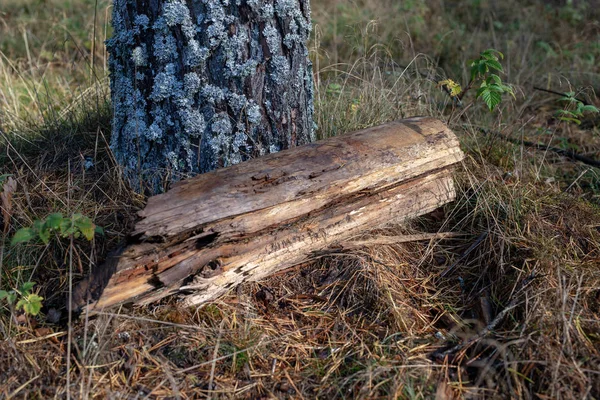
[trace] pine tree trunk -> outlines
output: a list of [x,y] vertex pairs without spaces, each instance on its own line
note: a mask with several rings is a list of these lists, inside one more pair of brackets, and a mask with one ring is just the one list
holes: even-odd
[[247,159],[314,141],[312,70],[306,44],[311,27],[309,0],[115,0],[113,14],[114,35],[107,43],[110,59],[111,89],[114,112],[114,122],[111,146],[117,160],[123,167],[125,176],[135,190],[155,193],[164,190],[167,184],[192,175],[235,164]]

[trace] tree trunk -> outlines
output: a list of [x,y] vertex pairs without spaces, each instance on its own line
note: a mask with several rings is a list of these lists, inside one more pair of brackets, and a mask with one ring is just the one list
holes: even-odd
[[452,132],[441,122],[431,118],[415,118],[364,130],[259,158],[242,164],[218,170],[178,183],[167,193],[151,197],[130,237],[129,246],[117,252],[74,292],[75,307],[85,306],[89,295],[96,301],[87,309],[93,311],[125,302],[146,303],[174,293],[193,292],[186,300],[187,304],[198,304],[214,298],[243,281],[260,279],[279,270],[307,261],[317,253],[364,231],[394,220],[400,220],[424,214],[454,199],[454,192],[450,168],[463,157],[458,142]]
[[123,166],[125,177],[136,191],[163,192],[168,183],[196,174],[235,164],[247,159],[314,141],[312,68],[308,58],[306,43],[311,27],[309,0],[115,0],[113,10],[114,35],[106,44],[110,55],[111,91],[114,110],[114,121],[111,145],[117,161]]

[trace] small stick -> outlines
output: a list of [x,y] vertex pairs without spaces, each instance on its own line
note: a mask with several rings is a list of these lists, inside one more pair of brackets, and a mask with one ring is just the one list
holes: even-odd
[[478,237],[468,249],[464,252],[460,258],[444,270],[439,276],[444,277],[461,262],[487,237],[488,233],[488,231],[486,231],[481,234]]
[[434,353],[434,357],[438,359],[443,359],[447,356],[451,354],[456,353],[465,348],[487,336],[489,334],[497,327],[504,318],[508,312],[515,308],[518,305],[516,296],[506,308],[501,311],[492,321],[475,336],[464,342],[460,343],[449,349],[445,351],[438,353]]
[[[565,93],[563,93],[547,89],[541,88],[542,87],[533,86],[533,89],[536,90],[552,94],[565,97],[566,95],[567,97],[569,96]],[[577,97],[574,97],[572,98],[584,104],[585,105],[591,105],[590,103],[583,99],[581,99]]]
[[496,131],[492,131],[482,128],[477,128],[485,134],[493,134],[504,140],[515,144],[533,148],[538,150],[547,151],[551,151],[562,156],[581,162],[588,165],[600,168],[600,161],[580,154],[572,150],[563,149],[551,146],[520,139],[514,139],[504,135]]
[[437,351],[432,354],[435,359],[442,360],[447,356],[458,352],[468,347],[472,344],[484,338],[497,328],[509,312],[520,304],[519,300],[523,291],[536,277],[533,273],[520,282],[520,287],[512,297],[507,307],[498,313],[494,319],[475,336],[444,351],[440,352]]

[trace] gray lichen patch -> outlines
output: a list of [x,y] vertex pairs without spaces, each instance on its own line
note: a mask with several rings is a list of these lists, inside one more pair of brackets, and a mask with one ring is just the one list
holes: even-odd
[[164,100],[174,95],[178,95],[182,87],[182,83],[176,75],[176,66],[173,64],[167,64],[163,72],[159,72],[154,78],[154,85],[149,98],[155,101]]
[[209,55],[209,51],[206,47],[202,47],[197,40],[193,39],[188,42],[188,45],[185,50],[185,59],[184,64],[189,67],[197,67],[201,65],[205,62]]
[[[156,31],[154,37],[154,41],[153,46],[155,59],[160,63],[168,62],[173,60],[174,62],[178,57],[178,45],[174,36],[170,32],[166,31],[166,27]],[[163,26],[160,23],[159,26]]]
[[277,55],[272,58],[270,63],[271,69],[271,77],[276,84],[281,85],[285,84],[289,80],[290,70],[289,60],[285,56]]
[[180,117],[183,123],[184,131],[189,137],[195,138],[200,137],[206,128],[203,114],[198,110],[188,106],[188,109],[184,109],[180,110]]
[[253,101],[252,101],[247,109],[247,113],[248,121],[253,125],[258,125],[260,122],[262,118],[262,113],[261,115],[260,107]]
[[202,85],[201,79],[196,72],[189,72],[184,75],[184,88],[190,97],[197,93],[200,89]]
[[280,52],[281,41],[281,37],[279,31],[272,26],[272,24],[266,24],[264,30],[263,28],[263,33],[271,54],[276,54]]

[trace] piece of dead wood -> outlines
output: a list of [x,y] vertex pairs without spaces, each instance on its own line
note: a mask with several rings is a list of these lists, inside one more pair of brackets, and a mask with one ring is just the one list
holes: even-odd
[[124,303],[145,304],[173,294],[184,294],[185,305],[198,305],[215,298],[242,282],[261,279],[279,271],[310,260],[317,253],[373,228],[394,221],[401,221],[429,212],[455,198],[451,167],[463,158],[456,136],[441,122],[432,118],[413,118],[355,132],[273,154],[201,175],[177,184],[167,193],[151,197],[125,247],[111,254],[107,262],[78,287],[74,294],[73,308],[84,307],[89,313]]

